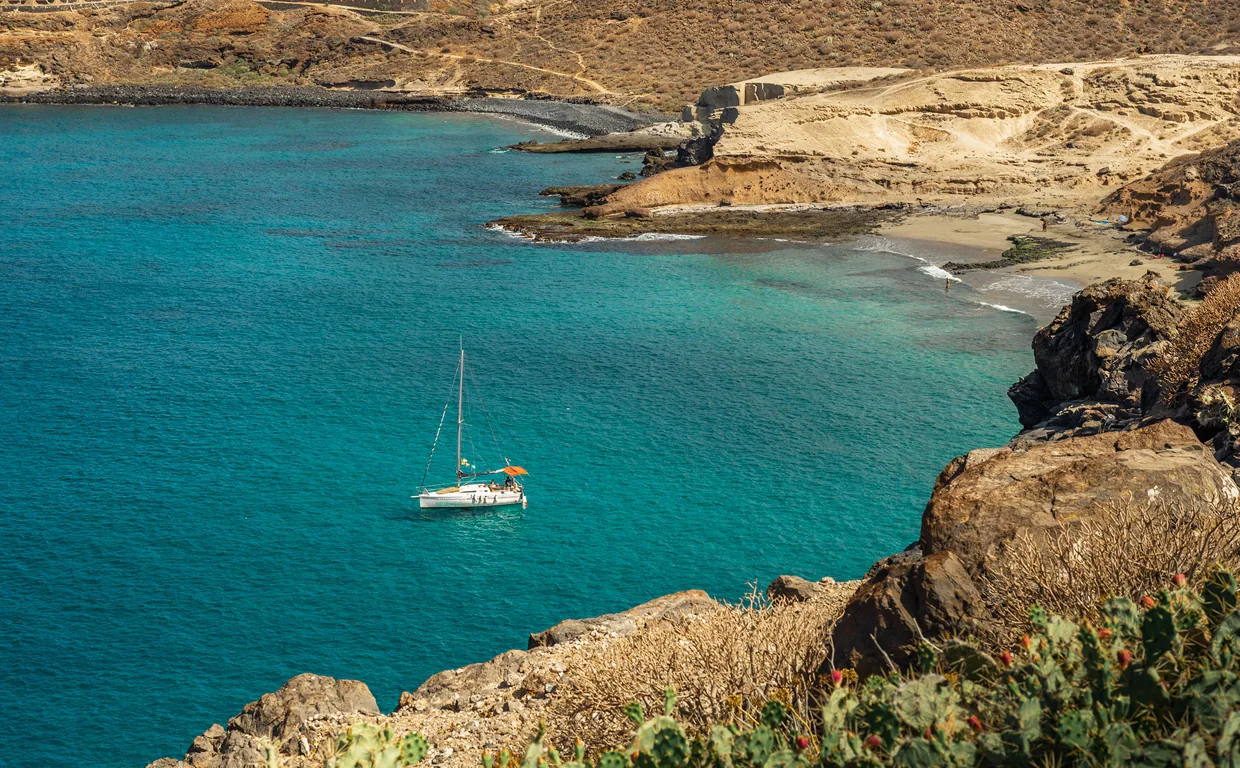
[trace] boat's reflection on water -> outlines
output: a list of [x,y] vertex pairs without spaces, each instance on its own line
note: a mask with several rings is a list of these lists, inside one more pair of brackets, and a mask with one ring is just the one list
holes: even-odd
[[423,509],[413,505],[403,517],[414,522],[430,522],[441,523],[453,521],[472,521],[485,520],[488,528],[515,528],[524,519],[525,511],[520,505],[508,505],[510,506],[487,508],[483,507],[465,508],[433,508]]

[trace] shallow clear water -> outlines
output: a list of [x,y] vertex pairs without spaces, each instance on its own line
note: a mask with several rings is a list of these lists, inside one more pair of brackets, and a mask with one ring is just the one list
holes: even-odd
[[[920,511],[944,462],[964,450],[1004,442],[1018,427],[1005,387],[1030,367],[1031,317],[986,309],[918,271],[914,259],[837,247],[687,241],[565,247],[533,244],[481,228],[490,217],[551,206],[532,194],[546,184],[600,182],[636,165],[634,157],[525,155],[489,151],[541,132],[514,123],[478,117],[335,111],[192,108],[127,109],[9,107],[0,116],[0,456],[0,765],[69,765],[82,744],[111,767],[182,753],[192,737],[303,670],[367,681],[385,710],[434,671],[488,658],[560,619],[611,612],[672,591],[698,587],[729,600],[781,573],[856,579],[872,561],[916,539]],[[472,353],[472,370],[509,456],[529,469],[530,507],[478,513],[420,512],[411,500],[451,384],[458,335]],[[466,455],[485,463],[491,439],[477,410]],[[430,479],[444,481],[454,460],[444,444]]]

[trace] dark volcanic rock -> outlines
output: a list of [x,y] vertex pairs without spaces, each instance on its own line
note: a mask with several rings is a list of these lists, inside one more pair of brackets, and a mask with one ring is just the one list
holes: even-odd
[[1159,283],[1152,272],[1141,280],[1129,281],[1115,279],[1088,287],[1074,295],[1072,303],[1034,337],[1033,348],[1037,370],[1017,382],[1009,392],[1024,427],[1041,429],[1043,433],[1061,433],[1083,428],[1094,432],[1149,416],[1160,394],[1148,364],[1174,332],[1184,311],[1169,288]]
[[834,665],[852,667],[863,676],[885,671],[893,666],[906,667],[914,660],[917,647],[923,637],[931,640],[963,632],[975,621],[986,616],[983,599],[955,553],[946,551],[924,556],[918,551],[909,551],[881,561],[872,568],[865,584],[854,594],[832,635]]
[[601,204],[607,196],[624,186],[623,184],[598,184],[594,185],[555,186],[546,188],[539,192],[539,196],[560,196],[560,205],[582,207]]

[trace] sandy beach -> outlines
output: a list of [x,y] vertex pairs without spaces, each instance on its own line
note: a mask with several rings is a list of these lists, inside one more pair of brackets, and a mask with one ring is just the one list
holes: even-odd
[[1181,265],[1168,258],[1158,258],[1135,249],[1126,239],[1130,232],[1111,226],[1098,225],[1088,221],[1049,219],[1045,233],[1039,218],[1008,212],[960,213],[937,212],[913,215],[880,228],[880,235],[918,244],[935,261],[992,261],[1013,244],[1007,239],[1013,235],[1036,235],[1074,244],[1070,250],[1034,264],[995,270],[979,270],[958,275],[962,282],[995,299],[996,304],[1027,312],[1045,322],[1057,312],[1056,302],[1081,287],[1116,277],[1134,279],[1154,270],[1164,282],[1187,295],[1201,278],[1196,270],[1180,270]]

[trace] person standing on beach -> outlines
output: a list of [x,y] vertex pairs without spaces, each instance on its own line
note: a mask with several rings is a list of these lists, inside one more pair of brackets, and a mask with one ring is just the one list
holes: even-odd
[[949,295],[950,293],[951,282],[951,278],[949,277],[945,279],[945,294]]
[[1041,220],[1041,228],[1043,232],[1047,231],[1048,227],[1047,219],[1044,216]]

